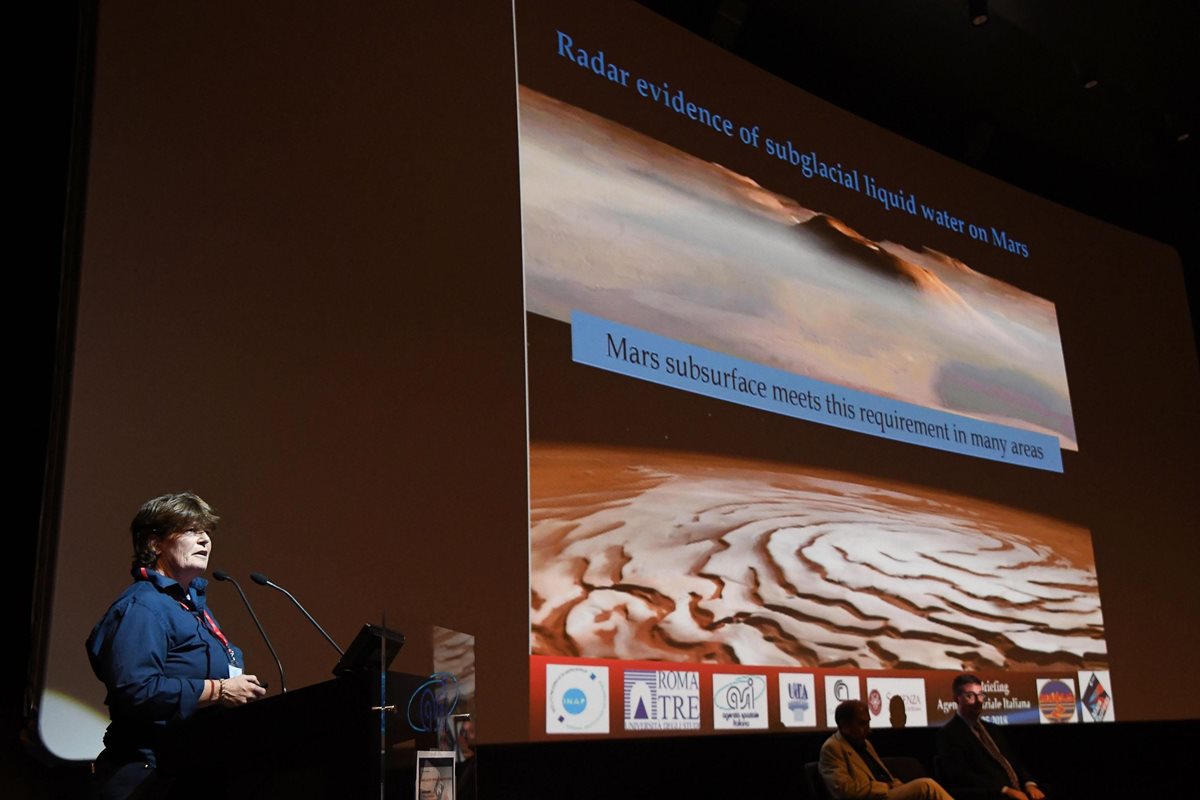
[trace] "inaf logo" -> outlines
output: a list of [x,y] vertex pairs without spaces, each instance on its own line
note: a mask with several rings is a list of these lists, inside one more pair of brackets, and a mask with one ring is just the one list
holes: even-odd
[[561,700],[563,710],[568,713],[574,715],[582,713],[587,708],[587,698],[583,691],[577,688],[571,688],[564,693]]
[[546,734],[609,733],[609,706],[607,689],[609,678],[607,667],[563,664],[546,664]]

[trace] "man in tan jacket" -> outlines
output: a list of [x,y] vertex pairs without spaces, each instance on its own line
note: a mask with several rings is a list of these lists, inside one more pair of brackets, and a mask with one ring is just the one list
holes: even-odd
[[867,706],[863,701],[850,700],[840,704],[835,711],[835,719],[838,729],[822,746],[819,763],[820,774],[831,796],[835,798],[849,800],[952,800],[951,796],[935,781],[929,778],[923,778],[903,783],[891,775],[868,740],[870,718]]

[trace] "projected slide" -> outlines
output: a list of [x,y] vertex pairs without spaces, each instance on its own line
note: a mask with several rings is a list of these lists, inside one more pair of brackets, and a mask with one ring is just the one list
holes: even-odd
[[[1058,704],[1083,671],[1106,671],[1108,656],[1091,534],[1085,525],[930,483],[881,476],[878,461],[902,446],[943,475],[965,456],[1046,473],[1063,473],[1062,452],[1079,452],[1057,309],[998,261],[1035,259],[1037,248],[925,204],[926,186],[903,190],[878,168],[858,169],[852,148],[835,158],[762,132],[754,105],[802,108],[777,87],[738,107],[736,97],[706,105],[703,83],[679,61],[626,59],[603,20],[562,19],[545,6],[525,28],[518,9],[520,164],[530,412],[530,735],[538,737],[778,729],[832,724],[833,707],[846,698],[866,699],[876,725],[933,725],[953,712],[949,689],[955,671],[974,670],[996,688],[992,717],[1037,724],[1039,707]],[[966,258],[931,232],[941,227],[991,247]],[[797,113],[796,131],[821,125],[811,107]],[[831,138],[852,141],[866,133],[850,121]],[[771,445],[782,434],[797,447],[784,452]],[[830,454],[853,446],[853,460]],[[1049,719],[1075,719],[1060,708]]]
[[[982,274],[949,255],[866,238],[847,223],[760,187],[751,179],[529,89],[521,89],[521,158],[528,311],[565,321],[580,311],[793,374],[920,406],[1056,436],[1054,446],[1077,449],[1054,305],[1043,299]],[[1003,457],[1010,448],[997,443]]]

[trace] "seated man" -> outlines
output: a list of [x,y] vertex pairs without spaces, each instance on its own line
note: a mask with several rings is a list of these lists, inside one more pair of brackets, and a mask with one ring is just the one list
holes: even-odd
[[841,703],[835,710],[835,719],[838,729],[822,746],[819,763],[820,774],[832,797],[858,800],[953,800],[939,784],[927,777],[905,783],[895,779],[882,763],[868,739],[870,718],[867,706],[863,701],[851,700]]
[[999,800],[1002,796],[1014,800],[1042,800],[1045,796],[1009,747],[1001,731],[995,726],[981,720],[984,696],[980,679],[973,675],[963,674],[955,678],[952,687],[958,711],[938,733],[939,762],[943,780],[963,797],[979,800]]

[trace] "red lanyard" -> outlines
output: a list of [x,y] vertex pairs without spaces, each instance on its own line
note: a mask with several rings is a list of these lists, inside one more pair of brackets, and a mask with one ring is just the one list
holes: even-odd
[[203,609],[203,619],[209,629],[222,645],[227,653],[231,664],[236,663],[236,657],[232,647],[228,639],[223,633],[216,622],[207,609]]

